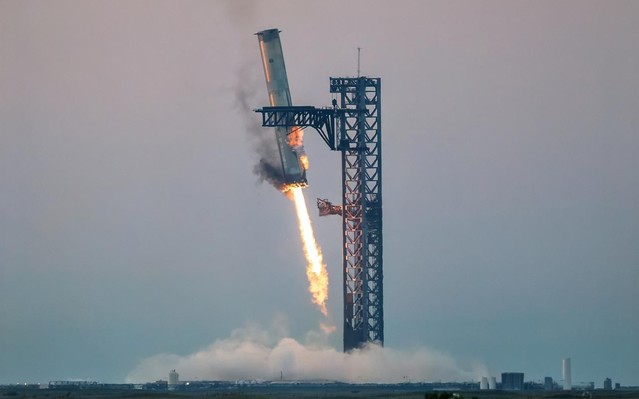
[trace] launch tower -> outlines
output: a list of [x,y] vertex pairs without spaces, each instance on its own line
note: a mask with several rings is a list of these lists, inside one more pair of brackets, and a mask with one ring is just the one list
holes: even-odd
[[344,323],[343,328],[344,352],[361,347],[367,343],[373,343],[384,346],[383,285],[382,185],[381,78],[358,77],[330,78],[330,92],[336,96],[332,108],[317,108],[310,106],[270,106],[255,111],[262,114],[262,127],[286,128],[289,134],[300,128],[311,127],[317,130],[330,149],[341,152],[342,172],[342,207],[332,205],[326,200],[318,200],[320,215],[341,214],[342,218]]
[[330,78],[330,92],[339,95],[340,116],[338,120],[339,142],[338,149],[341,153],[342,163],[342,222],[343,254],[344,341],[344,352],[359,347],[368,342],[384,345],[383,288],[382,180],[381,139],[381,79],[377,78],[359,77],[357,78]]

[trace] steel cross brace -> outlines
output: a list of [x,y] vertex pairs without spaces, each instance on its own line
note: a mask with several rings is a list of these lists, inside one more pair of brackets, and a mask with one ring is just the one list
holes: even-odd
[[253,111],[262,114],[262,127],[282,127],[293,128],[289,134],[295,131],[295,128],[300,128],[311,127],[315,129],[331,150],[342,150],[337,146],[336,131],[336,117],[346,113],[361,112],[356,110],[338,109],[334,103],[333,108],[318,108],[311,106],[286,106],[264,107]]

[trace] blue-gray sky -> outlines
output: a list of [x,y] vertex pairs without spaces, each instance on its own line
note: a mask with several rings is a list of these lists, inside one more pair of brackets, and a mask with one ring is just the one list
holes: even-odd
[[[329,105],[328,76],[355,75],[357,47],[362,47],[362,74],[382,77],[386,346],[402,351],[427,347],[465,364],[482,364],[492,376],[505,371],[524,371],[527,379],[560,378],[561,357],[572,357],[573,381],[639,383],[639,111],[639,3],[634,1],[322,1],[100,1],[4,1],[0,1],[0,383],[79,378],[122,382],[143,360],[161,353],[191,355],[250,322],[267,327],[285,318],[288,336],[300,340],[322,320],[307,294],[303,259],[291,202],[252,175],[256,141],[246,130],[256,122],[237,105],[238,89],[248,94],[251,108],[265,104],[266,97],[255,31],[275,27],[280,28],[292,94],[296,104]],[[307,199],[312,210],[314,197],[340,198],[339,158],[309,131],[305,145],[311,161]],[[329,311],[339,330],[328,341],[341,348],[340,222],[312,217],[331,277]]]

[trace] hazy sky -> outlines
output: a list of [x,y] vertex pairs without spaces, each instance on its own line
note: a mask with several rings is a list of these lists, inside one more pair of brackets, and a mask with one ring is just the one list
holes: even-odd
[[[308,297],[304,262],[292,203],[268,185],[260,185],[252,172],[259,141],[249,133],[259,118],[238,106],[237,92],[246,93],[251,109],[267,103],[255,31],[280,28],[294,103],[329,106],[328,76],[354,76],[357,65],[357,46],[362,47],[362,74],[383,78],[385,346],[399,353],[435,353],[435,366],[465,369],[476,380],[483,372],[524,371],[528,379],[561,378],[561,357],[572,357],[573,382],[594,381],[599,387],[607,376],[627,386],[639,382],[639,1],[622,1],[22,1],[0,0],[0,383],[79,378],[118,382],[161,353],[179,360],[199,353],[210,356],[248,324],[255,331],[276,329],[284,344],[306,342],[323,319]],[[316,134],[307,131],[306,149],[311,162],[307,200],[331,280],[328,310],[338,330],[326,339],[333,348],[341,349],[341,226],[338,218],[317,218],[314,198],[340,199],[340,154],[330,152]],[[208,378],[196,368],[183,376]],[[168,370],[160,367],[156,378],[167,378]]]

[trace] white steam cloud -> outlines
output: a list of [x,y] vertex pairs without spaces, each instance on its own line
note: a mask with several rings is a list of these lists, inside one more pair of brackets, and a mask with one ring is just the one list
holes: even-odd
[[488,373],[482,364],[471,364],[463,367],[454,359],[443,353],[423,347],[406,352],[377,346],[371,346],[346,354],[326,345],[326,334],[321,332],[312,332],[307,335],[307,341],[315,341],[303,344],[288,336],[273,341],[272,334],[253,326],[233,330],[230,337],[217,340],[209,346],[191,355],[160,354],[144,359],[127,377],[127,382],[138,383],[165,379],[169,370],[176,369],[182,380],[278,380],[282,371],[285,380],[326,380],[359,383],[369,382],[386,383],[433,381],[463,381],[476,380]]

